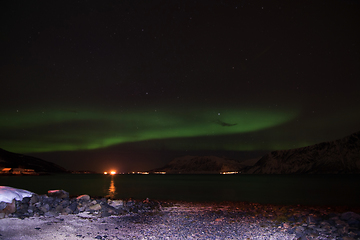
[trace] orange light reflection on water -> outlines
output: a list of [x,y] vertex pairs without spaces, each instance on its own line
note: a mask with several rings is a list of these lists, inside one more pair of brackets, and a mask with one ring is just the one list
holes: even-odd
[[105,197],[107,198],[114,199],[117,193],[116,192],[116,188],[115,186],[113,176],[111,179],[110,185],[108,189],[108,190],[107,194],[108,193]]

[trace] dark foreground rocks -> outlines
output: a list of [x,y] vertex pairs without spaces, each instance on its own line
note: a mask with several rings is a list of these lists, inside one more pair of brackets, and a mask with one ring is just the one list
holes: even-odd
[[68,192],[61,190],[56,190],[54,191],[49,191],[47,195],[41,195],[33,194],[32,197],[26,197],[19,201],[13,200],[13,203],[3,203],[0,206],[0,218],[9,217],[23,218],[44,216],[49,217],[72,214],[77,214],[83,212],[87,212],[94,215],[102,217],[113,215],[119,215],[132,212],[154,211],[160,209],[160,202],[147,199],[142,201],[128,200],[112,200],[104,198],[96,199],[92,198],[88,195],[82,195],[75,198],[70,198]]

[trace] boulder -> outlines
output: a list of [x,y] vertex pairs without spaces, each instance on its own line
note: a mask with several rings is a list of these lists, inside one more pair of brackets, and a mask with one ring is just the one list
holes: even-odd
[[90,200],[90,196],[88,195],[81,195],[76,198],[78,201],[89,201]]
[[34,193],[31,192],[26,190],[13,188],[12,187],[4,186],[0,186],[0,202],[12,203],[13,199],[20,201],[25,197],[31,197]]
[[14,213],[16,210],[16,201],[21,201],[24,199],[22,198],[30,197],[34,194],[33,193],[26,190],[13,188],[12,187],[4,186],[0,186],[0,218],[3,218],[9,214]]
[[108,205],[114,207],[116,209],[122,208],[124,205],[124,201],[122,200],[109,200],[108,203]]
[[14,198],[11,203],[4,203],[7,205],[1,210],[0,211],[0,219],[5,217],[9,214],[14,213],[16,210],[16,203]]
[[51,197],[63,199],[65,198],[69,198],[69,193],[63,190],[49,190],[48,192],[48,196]]
[[14,200],[13,198],[12,203],[7,204],[7,205],[3,211],[5,211],[5,213],[14,213],[16,210],[15,198]]
[[39,202],[41,198],[39,195],[35,194],[33,194],[30,200],[30,204],[35,204]]
[[88,208],[91,210],[97,211],[101,209],[101,205],[100,204],[96,204],[91,206]]

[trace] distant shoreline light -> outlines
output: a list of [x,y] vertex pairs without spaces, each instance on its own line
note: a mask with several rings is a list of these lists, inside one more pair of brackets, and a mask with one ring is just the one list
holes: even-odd
[[226,172],[222,172],[219,174],[237,174],[240,172],[232,171],[228,171]]
[[140,172],[131,172],[131,174],[141,174],[146,175],[150,173],[148,172],[144,172],[138,171]]

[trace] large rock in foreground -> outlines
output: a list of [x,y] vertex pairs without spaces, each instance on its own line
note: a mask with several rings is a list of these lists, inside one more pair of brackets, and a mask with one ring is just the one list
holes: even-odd
[[31,192],[26,190],[14,188],[6,186],[0,186],[0,202],[11,203],[14,199],[20,201],[25,197],[30,197],[34,194]]
[[329,142],[325,142],[310,146],[296,149],[278,151],[274,151],[264,156],[252,167],[247,170],[246,173],[265,174],[347,174],[360,173],[360,131],[345,138]]
[[2,218],[7,215],[15,212],[16,211],[16,207],[15,202],[18,201],[22,201],[24,197],[25,198],[31,197],[34,194],[31,192],[26,190],[14,188],[6,186],[0,186],[0,218]]

